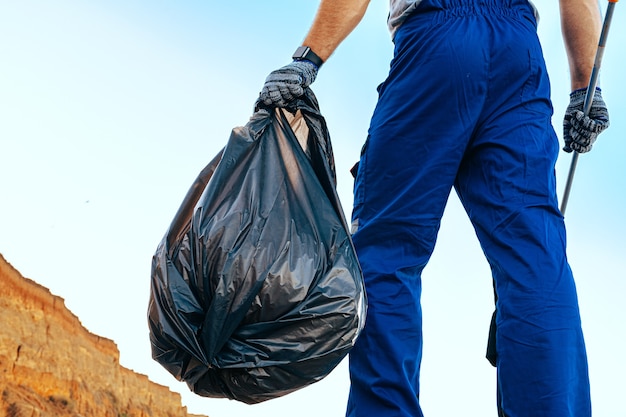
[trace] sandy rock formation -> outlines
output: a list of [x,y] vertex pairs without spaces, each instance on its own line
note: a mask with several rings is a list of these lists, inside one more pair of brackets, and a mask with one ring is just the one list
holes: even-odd
[[0,254],[0,417],[203,417],[187,413],[186,407],[182,406],[179,394],[171,392],[168,388],[152,382],[144,375],[138,374],[121,366],[119,362],[119,351],[113,341],[93,334],[84,328],[77,317],[65,307],[63,299],[50,293],[48,289],[22,276]]

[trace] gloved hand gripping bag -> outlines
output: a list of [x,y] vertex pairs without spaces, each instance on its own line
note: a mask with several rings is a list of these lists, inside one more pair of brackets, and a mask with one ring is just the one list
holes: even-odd
[[246,126],[234,128],[226,146],[200,174],[190,189],[153,258],[148,318],[153,358],[178,379],[186,382],[192,391],[202,396],[228,398],[251,404],[281,396],[323,379],[336,367],[352,347],[364,324],[366,299],[361,272],[336,190],[335,170],[329,133],[312,91],[308,88],[304,96],[286,109],[264,108],[260,102]]

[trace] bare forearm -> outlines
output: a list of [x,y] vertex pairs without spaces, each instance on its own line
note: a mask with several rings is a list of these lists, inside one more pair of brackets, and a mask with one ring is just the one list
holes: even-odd
[[319,56],[326,61],[339,45],[354,29],[362,19],[369,3],[369,0],[322,0],[319,7],[314,21],[304,41],[304,45],[308,46]]
[[601,29],[601,20],[599,8],[597,0],[560,0],[561,22],[563,35],[570,68],[572,90],[587,87],[593,66]]

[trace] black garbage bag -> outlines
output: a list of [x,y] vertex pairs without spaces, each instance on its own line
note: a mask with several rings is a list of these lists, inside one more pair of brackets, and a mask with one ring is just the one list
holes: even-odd
[[148,318],[153,357],[178,379],[186,382],[193,392],[206,397],[225,397],[251,404],[281,396],[320,380],[330,373],[348,353],[364,324],[366,301],[361,272],[336,190],[334,163],[329,134],[313,93],[308,91],[288,109],[263,108],[260,104],[246,126],[234,129],[225,148],[200,174],[190,189],[153,258]]

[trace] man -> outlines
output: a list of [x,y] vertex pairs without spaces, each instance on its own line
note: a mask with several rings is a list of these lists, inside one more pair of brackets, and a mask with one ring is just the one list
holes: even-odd
[[[587,362],[574,281],[566,258],[564,221],[557,204],[554,170],[559,144],[551,124],[552,108],[547,74],[537,35],[535,10],[528,0],[390,0],[389,24],[395,47],[388,77],[382,85],[356,175],[353,217],[353,239],[363,269],[369,305],[365,328],[350,355],[351,388],[346,415],[379,417],[422,416],[419,401],[419,374],[422,346],[420,297],[421,273],[432,252],[448,195],[453,186],[468,213],[492,270],[497,299],[496,333],[499,416],[513,417],[590,417],[591,411]],[[598,89],[589,118],[581,112],[601,30],[597,0],[561,0],[561,23],[571,71],[572,94],[564,123],[565,151],[588,152],[599,133],[608,126],[608,113]],[[322,0],[314,23],[292,63],[269,74],[260,96],[269,105],[285,106],[315,80],[319,68],[360,21],[367,8],[368,0]]]

